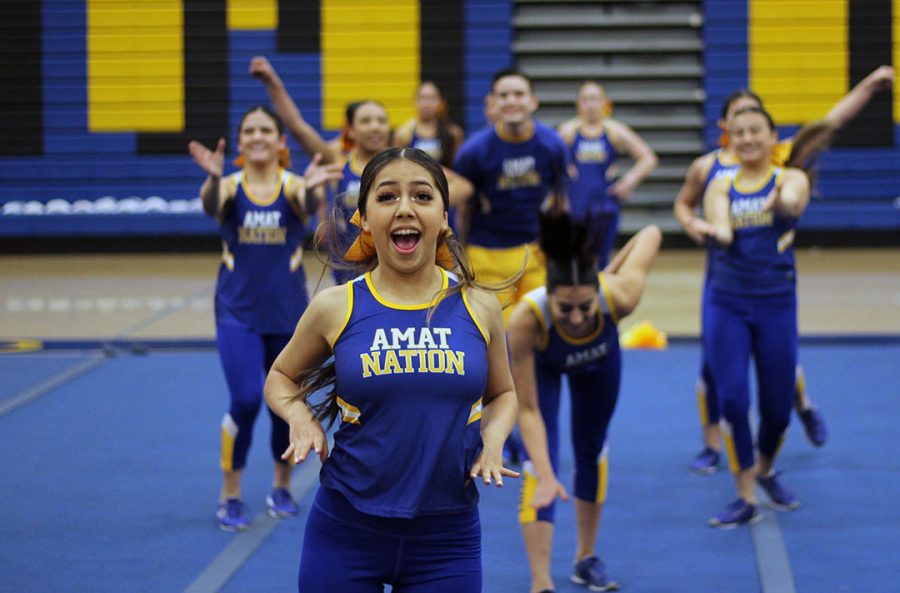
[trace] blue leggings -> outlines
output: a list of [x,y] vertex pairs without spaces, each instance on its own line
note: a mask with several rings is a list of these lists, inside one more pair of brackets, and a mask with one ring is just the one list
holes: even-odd
[[[571,407],[571,435],[574,453],[574,482],[573,495],[578,499],[590,502],[601,502],[601,491],[606,490],[600,475],[601,456],[604,452],[608,428],[617,402],[621,373],[621,352],[614,347],[604,360],[591,365],[590,372],[568,375]],[[559,413],[561,389],[561,374],[536,365],[540,409],[546,428],[549,456],[555,472],[559,473]],[[539,521],[553,522],[555,503],[537,511],[535,519]],[[523,505],[532,503],[523,499]]]
[[343,495],[333,490],[320,486],[306,523],[298,580],[298,593],[383,593],[385,583],[392,585],[393,593],[480,593],[482,589],[481,531],[478,509],[446,515],[432,515],[406,519],[372,516],[356,510]]
[[[290,339],[291,335],[260,335],[244,327],[233,325],[217,324],[216,328],[218,349],[230,395],[230,404],[228,412],[222,422],[222,437],[221,468],[226,471],[241,470],[246,464],[246,459],[252,440],[252,430],[263,400],[263,387],[266,375],[275,359]],[[281,462],[280,457],[289,444],[289,428],[281,418],[269,410],[272,426],[270,441],[272,456],[275,461]]]
[[789,423],[794,394],[798,343],[796,299],[794,294],[782,296],[746,298],[713,290],[709,305],[708,330],[703,337],[710,371],[718,393],[719,408],[726,423],[725,439],[732,471],[736,472],[750,468],[754,464],[755,456],[750,424],[749,362],[751,355],[755,362],[759,392],[758,403],[760,419],[757,445],[760,453],[769,458],[775,458]]
[[[720,420],[717,394],[707,360],[706,347],[701,347],[701,360],[700,383],[698,387],[698,405],[701,411],[701,421],[704,425],[717,424]],[[701,338],[707,334],[709,326],[710,301],[712,290],[712,286],[708,274],[706,274],[702,291],[701,306]]]

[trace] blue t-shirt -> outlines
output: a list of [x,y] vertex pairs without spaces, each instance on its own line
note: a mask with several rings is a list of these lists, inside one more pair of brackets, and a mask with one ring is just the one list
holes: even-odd
[[305,222],[285,196],[287,187],[296,182],[296,175],[287,171],[280,171],[280,188],[271,196],[260,197],[252,196],[242,171],[229,176],[236,187],[235,197],[220,226],[223,247],[222,264],[219,270],[215,299],[216,323],[243,326],[261,334],[292,334],[298,320],[308,303],[305,274],[302,266],[303,242],[307,234]]
[[[349,311],[346,324],[333,344],[338,400],[343,419],[335,435],[333,449],[321,472],[322,485],[342,493],[358,511],[378,516],[408,518],[423,515],[466,511],[476,506],[479,493],[467,474],[482,445],[480,433],[481,400],[487,381],[487,337],[470,310],[463,293],[456,292],[439,302],[428,320],[429,304],[417,306],[391,304],[378,294],[368,273],[347,284]],[[456,280],[443,270],[445,287]]]
[[503,138],[500,125],[480,130],[463,144],[456,156],[453,169],[466,178],[476,187],[472,203],[468,242],[473,245],[492,248],[507,248],[533,242],[538,238],[538,210],[550,192],[557,189],[566,190],[566,146],[553,129],[535,121],[530,134],[524,140],[514,141]]

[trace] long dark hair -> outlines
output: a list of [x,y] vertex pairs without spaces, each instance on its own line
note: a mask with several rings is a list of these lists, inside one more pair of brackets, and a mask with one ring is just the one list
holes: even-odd
[[574,220],[558,199],[551,199],[539,213],[540,233],[540,245],[546,259],[546,285],[548,293],[559,286],[598,286],[598,268],[596,255],[599,238],[593,235],[589,220]]

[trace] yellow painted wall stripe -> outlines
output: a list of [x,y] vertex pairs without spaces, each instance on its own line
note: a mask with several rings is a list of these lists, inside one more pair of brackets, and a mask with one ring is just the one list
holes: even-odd
[[795,0],[791,3],[780,0],[749,0],[748,48],[750,87],[762,97],[768,110],[778,124],[799,124],[823,117],[828,111],[848,90],[848,0]]
[[278,0],[227,0],[227,29],[232,30],[269,30],[276,29],[278,25]]
[[373,0],[363,3],[353,0],[321,0],[323,115],[324,128],[336,129],[342,126],[346,104],[361,99],[373,99],[382,102],[395,123],[414,116],[413,98],[420,76],[420,16],[418,0]]
[[179,0],[156,0],[151,3],[130,3],[119,0],[87,0],[88,126],[91,132],[115,132],[138,131],[169,132],[183,130],[185,125],[184,104],[184,51],[183,2]]

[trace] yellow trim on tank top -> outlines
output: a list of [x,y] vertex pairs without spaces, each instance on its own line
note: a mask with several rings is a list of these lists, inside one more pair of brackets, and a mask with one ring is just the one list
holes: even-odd
[[551,317],[552,324],[558,334],[563,341],[571,345],[579,346],[589,343],[602,333],[605,323],[604,317],[598,306],[598,321],[597,328],[588,335],[581,338],[577,338],[567,335],[561,327],[557,324],[556,320]]
[[601,131],[595,136],[590,136],[585,134],[582,130],[583,124],[576,129],[577,133],[585,140],[589,140],[591,141],[598,140],[604,137],[609,137],[611,145],[612,143],[612,139],[609,135],[605,118],[601,125]]
[[719,163],[718,164],[724,167],[731,167],[739,164],[740,162],[736,155],[731,154],[731,158],[728,162],[724,160],[723,155],[726,149],[723,148],[717,151],[716,158],[715,160]]
[[541,329],[541,338],[539,346],[539,350],[543,351],[547,348],[549,340],[549,333],[547,329],[547,324],[543,314],[543,312],[536,302],[527,296],[520,299],[528,304],[537,318]]
[[487,346],[490,346],[490,337],[478,319],[469,303],[467,295],[467,291],[464,287],[461,291],[463,303],[469,314],[482,336]]
[[351,281],[351,282],[346,283],[347,291],[347,311],[343,321],[337,333],[330,343],[331,348],[333,353],[336,343],[346,328],[350,320],[354,304],[353,287],[355,282]]
[[615,325],[617,325],[619,321],[619,317],[606,280],[604,271],[598,274],[598,279],[603,296],[606,301],[609,313]]
[[[364,276],[366,284],[377,302],[389,308],[397,310],[420,310],[429,308],[435,304],[435,300],[422,304],[409,305],[394,303],[382,297],[378,292],[371,279],[371,272],[367,272]],[[446,290],[449,282],[447,272],[442,268],[438,268],[442,276],[442,281],[440,291]]]
[[781,169],[773,166],[770,166],[765,178],[755,186],[748,188],[740,188],[738,184],[742,171],[739,169],[732,180],[732,187],[741,194],[751,194],[758,191],[764,187],[774,178],[777,180],[781,175]]
[[282,192],[282,188],[284,184],[284,169],[278,168],[278,174],[279,184],[273,195],[266,200],[261,200],[253,195],[249,188],[246,180],[246,176],[242,171],[240,178],[241,186],[249,200],[254,204],[258,206],[268,206],[274,203]]

